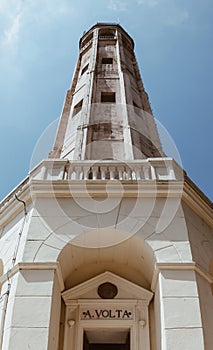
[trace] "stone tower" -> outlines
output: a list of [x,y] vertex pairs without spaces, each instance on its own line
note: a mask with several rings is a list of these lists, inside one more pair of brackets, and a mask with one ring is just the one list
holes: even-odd
[[71,88],[68,92],[65,103],[53,151],[50,157],[57,158],[66,158],[72,160],[101,159],[110,159],[130,160],[161,156],[162,152],[157,130],[151,112],[148,96],[144,89],[134,53],[134,43],[132,39],[120,25],[106,24],[97,24],[84,34],[80,41],[80,52]]
[[134,54],[134,42],[119,24],[97,23],[80,38],[80,51],[71,87],[67,93],[54,145],[49,157],[36,166],[23,181],[0,204],[0,350],[115,350],[212,350],[213,303],[212,293],[213,277],[213,259],[212,204],[172,159],[164,155],[147,95],[143,86]]

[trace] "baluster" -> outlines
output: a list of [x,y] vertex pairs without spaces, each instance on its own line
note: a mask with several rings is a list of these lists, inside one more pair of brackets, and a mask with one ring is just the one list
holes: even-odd
[[110,175],[110,180],[114,180],[115,178],[115,167],[113,166],[114,167],[109,167]]
[[74,171],[74,167],[71,165],[70,164],[68,171],[68,180],[72,180],[73,178]]
[[101,178],[101,180],[106,180],[106,173],[107,167],[105,166],[100,166]]
[[75,169],[76,176],[75,180],[81,180],[81,166],[76,166]]
[[69,168],[70,166],[68,160],[64,167],[63,175],[62,179],[64,180],[68,180],[68,176]]
[[131,168],[127,167],[127,180],[131,180],[132,178],[132,172]]
[[156,173],[155,168],[152,164],[150,168],[151,170],[151,178],[152,180],[156,180]]
[[86,166],[83,166],[83,178],[84,180],[88,180],[89,176],[90,167],[88,166],[84,167]]
[[148,165],[144,165],[143,167],[143,171],[145,180],[150,180],[150,166]]
[[135,181],[136,179],[136,170],[135,169],[137,168],[133,167],[135,168],[130,168],[131,170],[131,179]]
[[141,174],[141,167],[139,166],[135,168],[136,180],[141,180],[142,179]]
[[120,181],[124,180],[124,167],[118,166],[118,176],[119,180],[122,180]]
[[92,166],[92,180],[97,180],[97,178],[98,166]]

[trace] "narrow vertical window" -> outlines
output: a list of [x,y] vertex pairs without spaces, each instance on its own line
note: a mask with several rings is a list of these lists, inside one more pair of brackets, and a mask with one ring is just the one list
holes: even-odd
[[81,76],[82,75],[88,70],[89,64],[89,63],[84,67],[83,68],[81,72]]
[[73,116],[74,116],[81,111],[83,103],[83,99],[75,105],[73,111]]

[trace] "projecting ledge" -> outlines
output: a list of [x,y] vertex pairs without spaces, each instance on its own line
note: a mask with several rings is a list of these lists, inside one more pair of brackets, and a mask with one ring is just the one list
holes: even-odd
[[106,181],[97,180],[95,181],[69,181],[65,180],[59,181],[52,181],[32,180],[30,184],[31,195],[33,199],[40,197],[58,197],[62,198],[80,197],[102,198],[109,197],[120,198],[122,193],[122,198],[127,197],[140,198],[138,197],[155,198],[157,197],[166,198],[170,197],[175,198],[182,198],[183,183],[180,181],[159,181],[155,182],[151,181],[111,181],[110,184]]

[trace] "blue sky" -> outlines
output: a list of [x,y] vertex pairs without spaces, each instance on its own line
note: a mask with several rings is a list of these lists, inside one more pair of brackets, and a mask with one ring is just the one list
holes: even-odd
[[[189,176],[209,198],[213,198],[212,176],[213,172],[212,149],[213,105],[212,101],[213,61],[213,0],[83,0],[79,1],[65,0],[0,0],[0,108],[1,126],[0,131],[1,165],[0,198],[2,198],[18,184],[28,173],[33,152],[37,141],[45,129],[60,116],[65,94],[70,85],[78,53],[78,41],[84,31],[97,22],[119,22],[134,39],[136,46],[136,55],[145,87],[149,95],[154,115],[167,129],[179,150],[184,168]],[[51,137],[46,137],[44,148],[47,155],[51,148]]]

